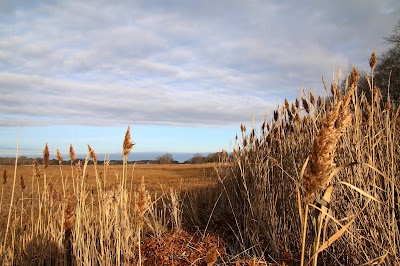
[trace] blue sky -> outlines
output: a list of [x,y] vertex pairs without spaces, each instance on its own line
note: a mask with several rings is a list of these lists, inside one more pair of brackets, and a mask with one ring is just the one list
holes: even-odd
[[332,70],[342,66],[344,74],[352,64],[367,70],[369,56],[374,49],[378,54],[388,48],[382,38],[390,35],[400,16],[400,2],[396,0],[368,1],[239,1],[232,0],[210,1],[16,1],[0,0],[0,156],[12,155],[15,150],[18,128],[23,125],[21,130],[20,153],[28,155],[41,153],[45,143],[49,143],[50,150],[54,155],[56,147],[66,155],[71,142],[78,152],[86,152],[86,144],[90,144],[96,152],[107,153],[120,152],[126,127],[130,124],[136,152],[164,151],[169,152],[212,152],[230,148],[241,123],[249,124],[253,115],[256,122],[261,120],[286,98],[291,101],[298,97],[302,89],[324,94],[321,76],[331,81]]

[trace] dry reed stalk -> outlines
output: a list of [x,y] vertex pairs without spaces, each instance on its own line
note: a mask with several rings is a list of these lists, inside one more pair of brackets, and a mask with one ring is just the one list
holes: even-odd
[[46,170],[49,164],[49,156],[50,158],[49,150],[47,142],[43,151],[43,162],[44,172],[43,176],[44,188],[45,193],[47,189],[47,179]]
[[141,230],[143,222],[144,215],[146,212],[149,206],[147,191],[146,190],[144,181],[144,177],[142,177],[142,181],[139,187],[138,188],[138,194],[136,195],[135,206],[135,211],[137,220],[138,244],[138,251],[139,259],[138,264],[142,266],[141,255]]
[[72,179],[74,192],[75,192],[75,180],[73,168],[73,162],[75,161],[76,157],[74,149],[72,145],[73,144],[70,144],[69,153],[70,158],[71,172]]
[[21,228],[23,225],[23,221],[24,205],[24,191],[26,187],[26,186],[23,175],[21,173],[20,177],[20,181],[21,195],[21,206],[20,223]]
[[7,240],[8,234],[8,232],[10,225],[11,218],[12,208],[14,200],[14,195],[16,183],[17,174],[18,158],[19,147],[20,135],[20,129],[22,128],[21,126],[18,130],[17,144],[16,149],[16,153],[14,170],[13,183],[12,187],[10,203],[8,216],[6,230],[4,235],[4,239],[3,246],[2,245],[3,251],[6,247]]
[[125,186],[126,175],[127,169],[127,164],[128,156],[130,153],[132,148],[135,144],[131,141],[130,130],[130,126],[128,126],[123,143],[123,172],[121,186],[121,193]]
[[206,256],[204,260],[207,265],[208,266],[213,266],[217,260],[217,247],[214,245],[207,251]]
[[65,198],[65,183],[63,174],[62,170],[62,166],[63,158],[59,150],[57,148],[56,153],[59,164],[60,173],[62,181],[63,195]]

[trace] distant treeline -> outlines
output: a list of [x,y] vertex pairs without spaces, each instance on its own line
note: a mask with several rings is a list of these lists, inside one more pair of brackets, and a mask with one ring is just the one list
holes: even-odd
[[[192,158],[184,162],[184,164],[194,164],[209,163],[218,162],[222,157],[227,155],[226,150],[221,152],[211,153],[206,156],[204,156],[198,153],[194,154]],[[159,156],[153,160],[145,160],[131,161],[128,163],[145,164],[179,164],[179,162],[174,159],[171,154],[167,153],[165,155]],[[32,165],[34,160],[36,159],[39,164],[42,164],[43,158],[34,158],[30,158],[26,156],[19,156],[17,163],[19,165]],[[15,157],[0,157],[0,165],[15,165]],[[116,165],[124,163],[122,160],[109,160],[109,165]],[[59,165],[58,159],[53,159],[49,160],[49,165]],[[64,160],[60,163],[63,165],[70,165],[72,161],[68,160]],[[104,164],[104,161],[98,160],[97,164]],[[93,162],[89,159],[88,165],[93,164]],[[76,162],[79,160],[86,160],[84,159],[78,159],[74,161]]]

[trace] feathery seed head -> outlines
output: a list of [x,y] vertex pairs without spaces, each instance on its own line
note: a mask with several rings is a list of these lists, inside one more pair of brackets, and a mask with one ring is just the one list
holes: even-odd
[[297,110],[300,106],[300,103],[298,99],[299,98],[296,98],[295,103],[295,104]]
[[309,93],[309,98],[311,103],[315,108],[315,98],[311,91]]
[[60,166],[62,164],[63,158],[59,150],[57,148],[57,159],[58,159]]
[[46,143],[43,153],[43,161],[44,169],[46,169],[48,167],[49,163],[49,158],[50,156],[49,151],[48,144]]
[[290,111],[290,106],[288,101],[285,97],[284,104],[285,106],[288,111]]
[[36,159],[33,160],[34,170],[35,175],[38,179],[40,176],[40,172],[39,165]]
[[26,187],[24,180],[24,178],[22,174],[20,176],[20,186],[23,191]]
[[317,190],[325,188],[330,181],[330,176],[335,166],[334,160],[336,153],[336,146],[341,136],[345,130],[351,123],[351,112],[350,105],[351,97],[356,87],[352,86],[351,89],[347,91],[343,99],[337,103],[334,107],[327,115],[323,123],[319,133],[315,140],[309,156],[310,160],[309,163],[309,167],[303,178],[304,185],[307,195],[306,199],[307,201],[311,199]]
[[293,103],[292,102],[291,109],[292,114],[295,114],[297,110],[297,109]]
[[69,152],[71,163],[76,159],[76,157],[74,149],[71,143],[70,146]]
[[302,97],[301,98],[303,107],[309,115],[310,112],[310,108],[308,103],[307,100]]
[[372,52],[369,62],[371,70],[372,69],[374,69],[376,65],[377,61],[377,57],[375,51],[373,51],[373,54]]
[[131,142],[130,130],[130,126],[128,126],[125,136],[125,138],[123,144],[123,157],[127,157],[131,151],[132,148],[135,144]]
[[97,157],[94,151],[90,146],[91,145],[87,144],[88,148],[89,155],[92,159],[95,164],[97,164]]
[[353,67],[353,68],[350,75],[350,87],[356,87],[358,85],[359,77],[359,73],[357,68],[355,67]]
[[319,109],[322,105],[322,100],[320,96],[318,96],[317,102],[317,106]]

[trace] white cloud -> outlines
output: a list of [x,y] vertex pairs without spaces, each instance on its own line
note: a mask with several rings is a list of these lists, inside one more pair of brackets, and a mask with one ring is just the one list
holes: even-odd
[[350,63],[364,67],[368,66],[368,57],[372,50],[382,51],[386,49],[381,38],[390,34],[400,14],[400,3],[394,0],[379,1],[299,2],[229,1],[208,2],[154,1],[121,1],[117,3],[105,1],[52,1],[27,4],[23,1],[0,3],[1,15],[0,22],[8,27],[0,27],[0,111],[2,115],[0,126],[27,124],[35,125],[58,124],[103,125],[137,123],[202,126],[223,126],[247,121],[253,112],[258,117],[285,98],[292,100],[300,93],[301,86],[322,92],[321,76],[325,75],[329,82],[332,65],[346,67]]

